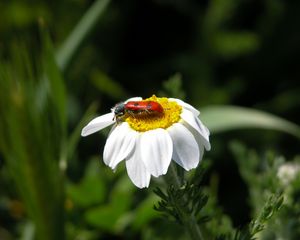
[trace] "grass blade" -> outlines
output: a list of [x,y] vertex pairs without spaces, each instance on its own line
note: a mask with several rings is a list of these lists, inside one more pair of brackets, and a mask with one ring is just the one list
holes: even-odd
[[69,65],[73,57],[78,50],[80,46],[95,26],[98,20],[106,8],[110,1],[111,0],[97,0],[88,10],[78,23],[74,29],[69,36],[62,45],[57,52],[56,58],[58,65],[62,71],[65,71]]
[[213,106],[211,107],[207,107],[201,110],[201,118],[211,131],[213,133],[217,133],[232,130],[246,128],[259,128],[276,130],[291,134],[300,139],[300,127],[293,123],[271,114],[262,111],[246,108],[234,106]]
[[[5,160],[6,165],[11,177],[15,183],[26,208],[28,214],[35,226],[36,239],[47,240],[64,240],[64,216],[63,205],[64,201],[63,186],[63,177],[59,168],[59,161],[62,150],[65,137],[66,126],[59,120],[63,114],[64,108],[57,106],[65,103],[54,97],[57,89],[58,83],[63,84],[59,79],[53,79],[56,75],[48,75],[42,70],[41,61],[39,57],[35,62],[29,57],[32,52],[27,45],[19,42],[11,52],[9,58],[4,60],[0,60],[0,89],[2,89],[0,96],[0,131],[2,135],[0,142],[0,150]],[[44,61],[50,60],[46,55]]]

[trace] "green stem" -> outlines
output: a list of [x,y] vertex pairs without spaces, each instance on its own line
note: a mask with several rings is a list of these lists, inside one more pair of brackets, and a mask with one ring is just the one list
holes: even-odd
[[[201,231],[198,225],[195,217],[193,213],[192,213],[188,215],[182,211],[180,211],[182,216],[183,223],[187,230],[192,240],[202,240],[203,238]],[[180,179],[177,173],[177,170],[175,164],[171,164],[169,168],[167,182],[169,184],[171,184],[178,189],[182,187],[182,184]],[[183,200],[186,201],[186,199]]]
[[88,10],[78,23],[67,39],[64,42],[57,52],[56,57],[57,62],[59,67],[64,72],[68,67],[71,61],[75,54],[78,50],[80,46],[88,36],[91,31],[93,30],[102,14],[106,8],[110,1],[111,0],[97,0]]

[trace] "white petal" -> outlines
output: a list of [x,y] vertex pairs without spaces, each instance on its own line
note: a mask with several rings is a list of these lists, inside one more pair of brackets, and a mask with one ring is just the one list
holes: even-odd
[[205,148],[205,149],[209,151],[211,147],[210,143],[205,140],[202,136],[203,135],[200,135],[198,131],[197,131],[189,125],[185,123],[184,122],[185,127],[192,133],[198,145],[200,154],[200,161],[202,160],[204,153],[204,146]]
[[103,115],[96,118],[91,121],[82,129],[81,136],[86,136],[96,132],[103,129],[104,128],[114,123],[113,118],[114,118],[114,114],[113,113],[109,113],[104,115]]
[[181,115],[180,115],[182,119],[195,129],[201,134],[200,129],[197,122],[196,118],[191,111],[184,109],[183,108]]
[[203,137],[200,133],[193,128],[188,125],[185,125],[192,133],[194,136],[199,146],[199,147],[203,145],[208,152],[211,148],[211,146],[210,142],[209,142],[204,138]]
[[181,124],[180,123],[176,123],[169,127],[168,130],[173,142],[173,160],[179,164],[181,166],[187,171],[191,169],[196,168],[199,162],[200,153],[199,152],[199,148],[197,143],[192,133],[185,127]]
[[115,131],[112,131],[107,140],[104,148],[103,159],[106,165],[107,165],[113,169],[117,166],[117,164],[126,158],[131,153],[135,146],[135,144],[138,134],[137,132],[132,130],[129,126],[128,123],[123,123],[121,124],[116,126],[114,130]]
[[209,137],[210,133],[209,130],[202,122],[199,118],[196,118],[197,123],[203,137],[209,142]]
[[141,157],[142,151],[141,145],[139,140],[136,141],[136,146],[134,151],[126,160],[126,166],[128,175],[131,180],[137,187],[142,188],[148,187],[150,182],[151,175],[147,170]]
[[192,112],[195,116],[199,116],[200,114],[200,112],[195,108],[191,105],[179,99],[173,98],[168,98],[168,100],[177,102],[180,105],[186,109]]
[[157,177],[161,175],[166,173],[170,163],[172,156],[173,147],[172,140],[167,131],[159,128],[154,130],[148,131],[142,134],[141,139],[142,159],[147,169],[153,176]]
[[209,132],[208,130],[197,117],[194,116],[193,113],[188,110],[184,109],[183,110],[181,114],[181,117],[184,121],[188,125],[196,131],[196,133],[193,133],[197,140],[198,137],[202,138],[202,143],[205,146],[206,150],[210,150],[211,146],[210,147],[209,136]]
[[197,142],[199,147],[200,157],[200,162],[202,160],[204,153],[204,145],[203,144],[199,144],[199,142]]
[[142,99],[142,97],[133,97],[128,99],[124,102],[126,103],[130,101],[141,101]]

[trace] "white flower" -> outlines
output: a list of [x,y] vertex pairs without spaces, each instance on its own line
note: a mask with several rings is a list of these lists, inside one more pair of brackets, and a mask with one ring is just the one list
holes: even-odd
[[[157,102],[163,107],[163,114],[147,114],[148,111],[142,111],[137,114],[133,112],[124,113],[120,121],[119,117],[115,116],[115,108],[109,113],[93,119],[89,124],[82,129],[81,136],[87,136],[108,126],[114,124],[106,142],[104,149],[103,159],[106,164],[114,170],[120,162],[125,160],[127,171],[130,178],[135,185],[140,188],[148,187],[151,176],[157,177],[167,173],[168,168],[172,159],[187,171],[196,168],[202,158],[205,149],[210,151],[209,131],[200,120],[198,117],[200,113],[198,110],[181,100],[173,98],[159,98],[154,95],[147,99],[143,100],[139,97],[128,99],[125,103],[129,101],[152,101]],[[144,112],[145,114],[139,114]]]
[[300,169],[300,165],[297,163],[292,162],[288,162],[283,164],[279,167],[277,172],[277,176],[281,182],[284,186],[288,186],[297,176],[299,173]]

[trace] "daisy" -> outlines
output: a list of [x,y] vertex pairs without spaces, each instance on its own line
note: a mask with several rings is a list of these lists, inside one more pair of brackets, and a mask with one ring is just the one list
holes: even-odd
[[[114,124],[105,144],[103,156],[104,163],[114,170],[121,161],[125,160],[127,172],[131,180],[137,187],[142,188],[149,186],[151,175],[155,177],[166,174],[169,166],[172,159],[187,171],[196,168],[203,156],[204,148],[210,151],[209,131],[200,120],[198,117],[200,112],[192,106],[179,99],[171,98],[161,98],[154,96],[144,100],[140,97],[131,98],[121,104],[116,105],[111,112],[98,117],[89,122],[82,130],[81,136],[87,136],[111,125]],[[136,104],[148,102],[154,102],[162,107],[163,113],[159,112],[155,109],[140,109],[137,111],[129,111],[124,110],[124,105],[130,101],[138,101]]]

